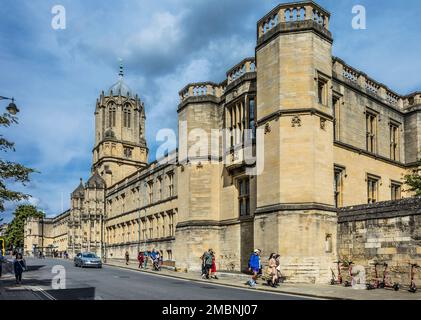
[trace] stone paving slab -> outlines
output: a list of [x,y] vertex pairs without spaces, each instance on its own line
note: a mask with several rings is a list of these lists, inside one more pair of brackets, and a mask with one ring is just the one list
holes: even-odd
[[[281,284],[277,289],[266,285],[263,280],[259,279],[258,284],[255,288],[250,288],[252,290],[259,290],[273,292],[325,299],[348,300],[421,300],[421,290],[415,294],[409,292],[404,288],[396,293],[394,290],[381,289],[375,290],[358,290],[341,286],[335,285],[293,284]],[[107,262],[106,265],[149,273],[176,278],[180,278],[205,283],[212,283],[220,285],[224,285],[241,288],[249,288],[246,282],[252,277],[244,274],[218,273],[219,280],[212,279],[212,280],[201,279],[200,275],[196,273],[175,272],[164,268],[159,272],[151,270],[148,265],[148,269],[139,269],[137,264],[131,263],[127,266],[125,263],[115,262]]]

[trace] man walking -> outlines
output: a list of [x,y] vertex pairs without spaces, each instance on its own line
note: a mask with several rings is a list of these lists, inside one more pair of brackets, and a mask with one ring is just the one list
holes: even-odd
[[210,273],[212,266],[212,262],[213,258],[212,254],[213,250],[211,249],[210,249],[204,253],[201,258],[202,260],[203,267],[202,274],[202,278],[210,279]]
[[252,279],[250,280],[249,280],[248,284],[252,287],[256,286],[256,282],[260,268],[260,253],[261,253],[260,249],[255,249],[253,253],[251,254],[249,262],[249,271],[253,273]]
[[129,259],[130,261],[129,253],[127,250],[125,254],[126,265],[129,265]]

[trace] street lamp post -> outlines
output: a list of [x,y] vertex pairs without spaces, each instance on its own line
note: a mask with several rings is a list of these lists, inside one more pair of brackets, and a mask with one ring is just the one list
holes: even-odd
[[16,115],[20,111],[14,102],[14,98],[10,98],[2,96],[0,96],[0,100],[8,100],[12,101],[6,108],[7,111],[12,115]]

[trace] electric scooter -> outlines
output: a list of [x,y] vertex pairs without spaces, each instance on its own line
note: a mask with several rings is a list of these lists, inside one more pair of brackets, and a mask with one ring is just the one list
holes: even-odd
[[379,262],[375,262],[374,265],[375,278],[374,282],[370,283],[367,284],[367,290],[379,289],[380,283],[379,279],[377,266],[381,264]]
[[413,264],[409,263],[410,267],[410,275],[411,281],[410,286],[408,291],[412,293],[416,293],[417,292],[417,288],[414,280],[415,274],[415,270],[421,268],[418,264]]
[[379,288],[386,289],[390,288],[394,290],[395,291],[399,291],[400,287],[399,283],[393,283],[389,282],[389,280],[387,276],[388,274],[388,264],[386,263],[383,264],[384,267],[383,278],[381,282],[379,284]]
[[332,276],[330,284],[332,285],[336,285],[337,284],[341,285],[343,280],[342,278],[341,271],[341,266],[342,262],[340,261],[336,261],[333,263],[337,264],[338,275],[336,280],[336,277],[334,271],[331,269]]

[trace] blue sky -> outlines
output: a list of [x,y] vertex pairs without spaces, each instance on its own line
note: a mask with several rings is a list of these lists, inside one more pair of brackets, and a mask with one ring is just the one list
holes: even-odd
[[[37,205],[50,216],[60,213],[64,198],[64,210],[69,207],[69,195],[78,184],[80,176],[85,180],[89,177],[94,136],[94,106],[100,92],[109,88],[117,79],[119,58],[124,59],[126,82],[145,100],[147,116],[147,135],[152,160],[156,148],[155,135],[160,128],[176,128],[177,118],[178,91],[189,81],[222,81],[227,70],[245,57],[254,56],[256,21],[281,1],[267,0],[121,0],[82,0],[2,0],[0,10],[0,95],[15,97],[21,110],[19,125],[2,133],[16,142],[17,152],[5,155],[9,159],[21,162],[40,171],[26,188],[15,187],[33,195],[30,202]],[[405,94],[421,89],[421,26],[420,22],[421,4],[419,0],[396,1],[392,0],[319,0],[320,4],[332,13],[331,30],[334,36],[334,54],[399,93]],[[52,7],[59,4],[66,8],[67,27],[64,31],[51,28]],[[367,30],[352,30],[353,5],[364,5],[367,11]],[[16,204],[9,203],[4,217],[9,220]],[[1,101],[2,108],[8,104]]]

